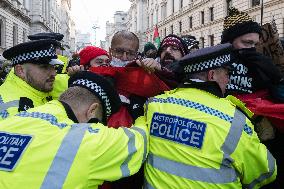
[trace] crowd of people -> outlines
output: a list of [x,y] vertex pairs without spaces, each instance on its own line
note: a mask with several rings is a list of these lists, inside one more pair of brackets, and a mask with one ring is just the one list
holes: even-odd
[[172,34],[166,36],[158,48],[150,42],[145,44],[143,52],[139,53],[139,39],[134,33],[127,31],[115,32],[108,50],[93,46],[85,47],[68,59],[61,55],[63,35],[56,33],[40,33],[29,36],[30,41],[19,44],[4,51],[3,57],[11,62],[12,69],[3,74],[3,82],[0,87],[0,189],[30,188],[55,189],[64,188],[137,189],[212,188],[248,188],[279,189],[284,187],[283,141],[283,119],[263,115],[247,104],[253,96],[262,99],[258,95],[261,90],[267,92],[270,104],[283,104],[281,90],[284,86],[283,75],[270,58],[256,51],[255,45],[259,43],[261,32],[261,26],[245,13],[233,8],[225,19],[221,43],[215,46],[199,49],[199,42],[191,35],[180,36]]

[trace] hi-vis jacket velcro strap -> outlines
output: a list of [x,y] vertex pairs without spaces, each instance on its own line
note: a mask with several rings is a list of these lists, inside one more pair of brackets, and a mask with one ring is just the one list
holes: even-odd
[[250,183],[245,185],[243,186],[248,189],[252,189],[259,183],[271,177],[275,171],[275,163],[276,163],[274,158],[268,150],[267,149],[267,153],[268,163],[269,171],[270,172],[264,173]]
[[19,100],[16,100],[12,101],[0,104],[0,112],[4,111],[11,107],[19,107]]
[[55,157],[54,158],[50,168],[49,169],[42,184],[41,189],[61,189],[63,186],[66,178],[73,163],[75,157],[82,141],[84,137],[85,132],[91,124],[73,124],[70,130],[69,131],[65,136],[59,148]]
[[151,154],[148,155],[148,163],[153,167],[161,171],[165,172],[169,174],[174,175],[188,179],[198,181],[210,183],[229,183],[233,182],[237,180],[238,175],[235,169],[230,165],[233,161],[230,156],[234,151],[239,141],[242,134],[243,129],[245,125],[246,118],[245,115],[236,109],[234,117],[231,124],[230,130],[221,148],[224,154],[223,159],[220,166],[220,169],[210,168],[205,168],[189,165],[171,160]]

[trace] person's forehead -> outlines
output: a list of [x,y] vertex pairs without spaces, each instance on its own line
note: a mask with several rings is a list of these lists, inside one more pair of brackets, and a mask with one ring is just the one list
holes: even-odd
[[112,48],[121,48],[127,50],[136,50],[136,49],[138,46],[137,41],[128,39],[126,39],[120,38],[116,40],[115,43],[114,42]]

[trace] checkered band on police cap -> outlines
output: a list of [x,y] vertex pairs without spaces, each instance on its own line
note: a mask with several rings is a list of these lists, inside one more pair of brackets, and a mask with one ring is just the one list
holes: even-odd
[[68,82],[68,87],[77,86],[85,88],[95,95],[102,103],[103,104],[104,114],[107,118],[112,114],[118,111],[120,107],[121,103],[119,96],[115,90],[113,85],[107,80],[102,76],[96,74],[89,71],[81,71],[71,76]]
[[57,56],[55,50],[55,46],[59,43],[55,40],[38,40],[34,41],[31,41],[19,44],[4,51],[3,55],[6,59],[11,60],[13,65],[25,63],[31,62],[29,63],[43,63],[41,60],[46,60],[43,62],[48,64],[49,63],[51,59],[57,59]]
[[206,71],[211,69],[215,69],[221,67],[229,65],[233,62],[232,52],[233,48],[231,44],[227,43],[227,44],[216,45],[216,46],[204,48],[199,50],[197,50],[187,55],[180,60],[177,64],[181,65],[180,66],[179,71],[186,74],[195,73]]
[[214,68],[221,67],[226,64],[230,62],[231,60],[231,54],[224,54],[212,59],[203,61],[203,62],[198,63],[190,65],[185,66],[184,69],[184,73],[194,73],[203,71],[208,70]]
[[44,50],[34,51],[26,53],[20,54],[11,59],[13,64],[18,64],[22,62],[25,62],[29,60],[33,60],[46,57],[53,57],[57,56],[55,52],[55,48],[52,46],[48,49]]
[[86,79],[78,79],[74,81],[73,81],[72,85],[76,85],[80,86],[85,87],[90,90],[94,93],[98,95],[103,102],[105,107],[105,112],[107,116],[107,117],[111,115],[111,110],[112,112],[110,101],[106,93],[103,88],[93,81]]

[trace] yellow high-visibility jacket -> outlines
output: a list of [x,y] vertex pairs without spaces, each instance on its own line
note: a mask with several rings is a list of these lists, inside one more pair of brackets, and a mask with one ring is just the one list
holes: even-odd
[[0,120],[4,119],[10,116],[12,116],[18,113],[19,106],[19,102],[21,97],[25,97],[31,100],[31,105],[27,104],[26,110],[32,107],[36,107],[44,104],[48,102],[48,98],[49,94],[47,93],[36,90],[23,80],[14,74],[14,70],[11,70],[7,77],[5,81],[0,87]]
[[145,164],[145,189],[149,189],[153,188],[160,189],[212,189],[219,188],[225,189],[258,188],[272,181],[276,178],[277,172],[276,162],[274,158],[266,148],[259,140],[249,119],[230,101],[224,98],[220,98],[208,92],[194,88],[180,88],[155,97],[149,101],[145,112],[146,118],[146,122],[150,131],[150,143],[148,159]]
[[27,112],[22,112],[10,118],[3,120],[0,124],[0,189],[39,189],[73,189],[90,188],[95,189],[105,181],[113,181],[133,174],[137,172],[146,158],[147,152],[147,128],[142,117],[137,120],[137,126],[128,129],[123,127],[117,129],[109,128],[100,123],[88,124],[77,124],[69,118],[65,108],[61,102],[54,100],[42,106],[28,110]]

